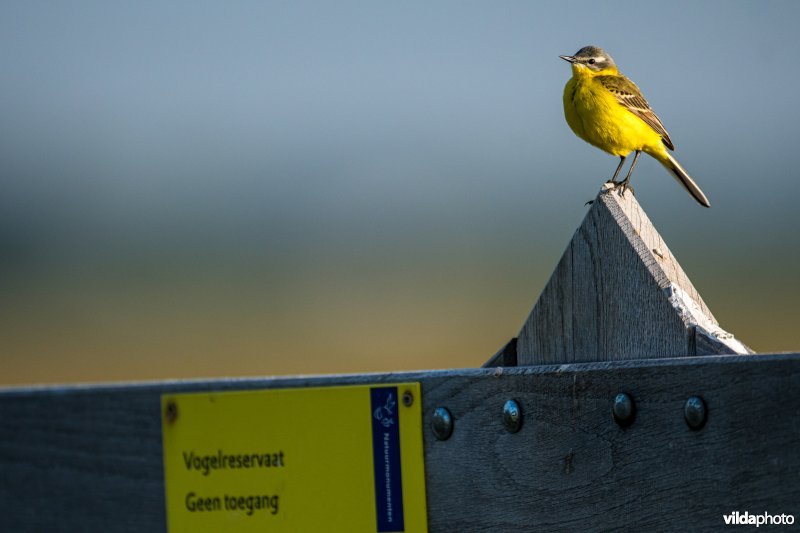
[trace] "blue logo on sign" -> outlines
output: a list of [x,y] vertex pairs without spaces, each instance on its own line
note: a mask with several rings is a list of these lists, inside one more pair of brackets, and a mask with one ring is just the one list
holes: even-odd
[[404,532],[404,523],[399,431],[399,419],[397,411],[397,387],[375,387],[370,390],[371,398],[374,473],[377,520],[377,532]]

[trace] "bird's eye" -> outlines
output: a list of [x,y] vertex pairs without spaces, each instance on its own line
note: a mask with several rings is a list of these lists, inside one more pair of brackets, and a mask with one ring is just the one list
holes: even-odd
[[595,64],[595,62],[596,62],[594,58],[591,59],[587,62],[590,64]]

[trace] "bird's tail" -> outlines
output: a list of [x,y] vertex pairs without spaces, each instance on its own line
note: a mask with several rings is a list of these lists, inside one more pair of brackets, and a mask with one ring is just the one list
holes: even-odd
[[658,159],[688,191],[697,202],[706,207],[710,207],[710,204],[706,196],[694,181],[672,155],[665,151]]

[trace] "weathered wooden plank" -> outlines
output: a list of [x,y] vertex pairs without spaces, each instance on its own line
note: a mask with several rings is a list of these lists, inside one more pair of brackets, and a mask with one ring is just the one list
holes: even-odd
[[[601,191],[569,245],[519,333],[517,345],[518,365],[525,365],[686,356],[728,353],[744,354],[753,352],[721,328],[669,249],[631,193],[621,196],[607,185]],[[697,343],[696,335],[703,337]]]
[[517,366],[517,355],[516,350],[517,338],[512,338],[496,353],[482,365],[483,368],[496,367],[512,367]]
[[[430,531],[628,530],[718,530],[723,524],[722,514],[738,511],[800,514],[800,354],[749,356],[714,356],[674,359],[373,375],[157,383],[134,385],[4,390],[0,394],[0,531],[163,531],[165,526],[159,395],[166,392],[246,389],[410,381],[421,381],[426,422],[434,408],[445,405],[456,419],[451,439],[438,442],[427,429],[424,438]],[[632,395],[638,411],[634,423],[624,430],[614,422],[610,412],[613,397],[622,390]],[[700,431],[689,430],[682,409],[689,395],[701,395],[708,406],[708,421]],[[508,398],[516,398],[524,410],[524,426],[512,435],[503,428],[500,409]]]

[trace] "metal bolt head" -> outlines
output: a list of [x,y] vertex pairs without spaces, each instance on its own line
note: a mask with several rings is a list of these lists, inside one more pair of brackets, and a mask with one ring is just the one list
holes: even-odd
[[692,396],[687,399],[684,408],[684,417],[689,427],[694,430],[700,430],[704,425],[707,418],[707,409],[704,400],[698,396]]
[[414,400],[413,395],[410,391],[406,390],[403,394],[402,399],[403,403],[406,407],[410,407],[412,405]]
[[451,414],[447,408],[443,407],[438,407],[434,410],[431,422],[431,428],[434,435],[438,440],[446,440],[451,436],[453,429],[453,419]]
[[513,399],[509,399],[504,403],[503,410],[503,422],[507,431],[511,433],[515,433],[519,431],[522,425],[523,419],[523,415],[522,410],[518,402]]
[[627,426],[631,424],[635,417],[635,404],[631,396],[626,393],[620,393],[615,396],[612,408],[613,417],[619,426]]
[[165,418],[167,422],[171,424],[177,419],[178,413],[178,408],[176,402],[171,400],[167,403],[165,411]]

